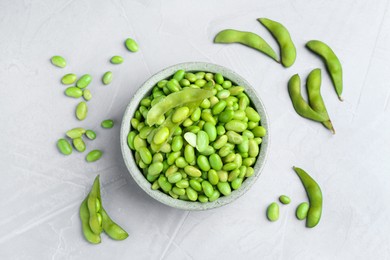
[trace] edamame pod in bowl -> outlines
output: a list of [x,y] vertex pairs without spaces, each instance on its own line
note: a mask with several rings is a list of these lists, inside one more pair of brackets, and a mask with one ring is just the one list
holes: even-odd
[[[222,206],[232,202],[246,192],[256,180],[265,162],[269,137],[267,116],[263,105],[248,82],[229,69],[209,63],[183,63],[168,68],[151,77],[135,94],[127,109],[123,118],[121,132],[121,148],[126,165],[137,184],[148,194],[157,200],[172,207],[187,210],[205,210]],[[245,144],[239,145],[245,140]]]

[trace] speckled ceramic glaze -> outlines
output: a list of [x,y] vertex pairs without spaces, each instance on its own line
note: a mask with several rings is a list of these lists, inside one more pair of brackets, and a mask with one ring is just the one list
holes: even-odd
[[[189,62],[175,65],[167,68],[154,75],[145,82],[138,90],[131,100],[124,114],[121,128],[120,139],[122,153],[126,165],[131,175],[140,187],[149,195],[160,202],[172,207],[185,210],[206,210],[216,208],[231,203],[249,190],[251,186],[255,183],[261,172],[265,163],[268,150],[270,134],[268,120],[264,105],[257,95],[255,91],[247,81],[237,74],[229,69],[215,64],[200,62]],[[244,86],[245,90],[261,117],[261,125],[267,129],[267,134],[263,139],[261,146],[260,152],[254,167],[255,174],[244,181],[242,185],[238,190],[232,191],[231,195],[227,197],[223,196],[213,202],[202,203],[198,202],[185,201],[173,198],[158,190],[152,190],[151,185],[146,179],[136,164],[133,154],[127,144],[127,136],[131,127],[130,121],[138,107],[141,100],[148,94],[158,81],[165,79],[173,75],[176,71],[181,69],[188,71],[202,71],[216,73],[221,73],[225,78],[230,80],[237,85]]]

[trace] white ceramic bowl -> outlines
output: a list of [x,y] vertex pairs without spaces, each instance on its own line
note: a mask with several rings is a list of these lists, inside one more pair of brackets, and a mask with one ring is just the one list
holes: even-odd
[[[124,114],[121,128],[120,139],[122,154],[126,165],[131,175],[138,185],[149,195],[160,202],[172,207],[185,210],[206,210],[216,208],[231,203],[249,190],[251,186],[255,183],[261,172],[266,161],[270,136],[269,129],[268,119],[265,108],[262,102],[251,85],[243,78],[229,69],[215,64],[200,62],[189,62],[171,66],[159,72],[151,77],[140,87],[132,98]],[[149,94],[156,83],[173,75],[176,71],[181,69],[188,71],[202,71],[216,73],[221,73],[225,78],[230,80],[237,85],[245,87],[245,91],[250,98],[255,108],[261,116],[261,125],[266,128],[267,134],[263,139],[258,157],[254,166],[254,175],[244,180],[240,188],[232,192],[230,196],[223,196],[213,202],[205,203],[186,201],[175,199],[158,190],[152,190],[151,185],[146,179],[136,164],[133,154],[127,144],[127,136],[131,127],[130,121],[138,107],[141,100],[148,94]]]

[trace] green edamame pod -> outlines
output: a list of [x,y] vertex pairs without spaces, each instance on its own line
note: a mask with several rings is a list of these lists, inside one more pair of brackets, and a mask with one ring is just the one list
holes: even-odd
[[296,49],[294,44],[292,41],[290,34],[286,28],[281,24],[275,21],[265,18],[259,18],[258,20],[262,25],[266,27],[276,40],[277,41],[280,48],[281,58],[281,63],[282,63],[284,67],[289,67],[293,65],[295,61],[296,57]]
[[123,240],[127,238],[129,236],[127,232],[121,227],[112,220],[108,215],[104,208],[102,206],[101,210],[102,220],[102,227],[105,233],[111,238],[115,240]]
[[79,215],[81,220],[82,226],[83,234],[87,241],[91,242],[89,243],[97,244],[101,242],[101,238],[99,234],[95,234],[91,229],[90,225],[89,224],[89,219],[90,217],[88,208],[87,203],[87,198],[80,204]]
[[218,33],[214,39],[214,43],[239,43],[257,50],[265,54],[273,59],[279,63],[276,53],[274,51],[265,40],[256,34],[249,32],[240,31],[232,29],[226,29]]
[[288,89],[293,106],[296,112],[301,116],[315,121],[322,122],[327,121],[329,118],[314,111],[309,105],[303,98],[301,94],[301,83],[300,78],[298,74],[294,74],[290,79],[288,83]]
[[97,209],[97,200],[101,201],[100,196],[100,182],[99,175],[97,175],[95,179],[91,190],[88,196],[87,200],[87,204],[89,212],[89,225],[91,229],[94,233],[99,235],[102,231],[102,225],[101,221],[99,222],[98,218],[98,214],[102,214]]
[[343,89],[343,82],[342,67],[340,62],[338,58],[331,48],[326,44],[320,41],[316,40],[312,40],[306,43],[306,47],[313,52],[321,57],[324,61],[333,83],[336,92],[340,101],[344,101],[341,96]]
[[315,227],[319,222],[321,217],[322,211],[322,205],[323,199],[321,190],[319,186],[315,181],[315,180],[310,177],[309,174],[300,168],[296,167],[292,167],[300,179],[305,189],[309,199],[309,204],[310,206],[307,215],[306,226],[310,228]]
[[153,126],[157,122],[159,117],[167,112],[171,109],[188,103],[199,101],[212,96],[212,91],[203,89],[197,89],[187,88],[189,89],[184,89],[178,92],[173,93],[169,95],[161,101],[153,106],[149,111],[146,118],[146,122],[149,126]]
[[[329,118],[329,116],[322,97],[321,94],[320,90],[321,86],[321,70],[319,69],[313,69],[309,74],[307,78],[307,81],[306,85],[308,94],[309,103],[312,109],[318,113],[323,114],[324,116]],[[332,124],[331,120],[330,119],[321,123],[335,135],[335,131]]]

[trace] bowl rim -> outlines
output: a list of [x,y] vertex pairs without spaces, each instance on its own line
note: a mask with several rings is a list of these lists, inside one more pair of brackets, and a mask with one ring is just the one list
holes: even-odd
[[[150,196],[163,204],[179,209],[193,211],[207,210],[217,208],[228,204],[236,200],[247,192],[257,180],[266,164],[270,141],[269,120],[264,104],[250,83],[231,69],[216,64],[205,62],[186,62],[170,66],[156,73],[144,82],[131,99],[123,115],[120,133],[120,145],[123,158],[128,171],[137,184]],[[266,128],[267,134],[263,139],[258,157],[254,166],[254,174],[243,182],[240,188],[234,191],[228,196],[223,196],[212,202],[203,203],[199,202],[186,201],[175,199],[164,193],[158,190],[152,190],[151,185],[139,169],[135,162],[133,154],[127,143],[127,137],[131,127],[130,120],[133,116],[142,98],[149,93],[158,81],[165,79],[173,75],[179,68],[188,71],[202,71],[214,73],[220,73],[226,78],[238,85],[244,86],[245,90],[252,102],[252,104],[261,116],[261,125]]]

